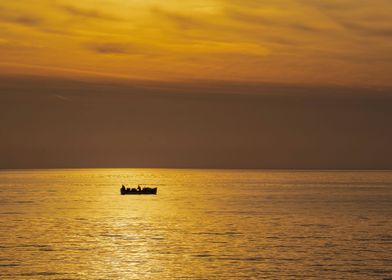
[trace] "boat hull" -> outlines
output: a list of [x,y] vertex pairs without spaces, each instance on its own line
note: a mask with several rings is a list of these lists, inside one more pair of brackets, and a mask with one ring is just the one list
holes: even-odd
[[157,188],[147,188],[139,191],[140,190],[131,189],[133,190],[125,189],[120,189],[121,196],[122,195],[156,195],[157,193]]

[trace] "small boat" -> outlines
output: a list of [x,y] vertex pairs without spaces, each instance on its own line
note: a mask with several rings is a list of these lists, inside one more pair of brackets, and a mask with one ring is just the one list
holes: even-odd
[[152,188],[148,187],[140,188],[140,186],[137,187],[139,188],[125,188],[124,184],[120,190],[121,195],[156,195],[157,193],[157,188]]

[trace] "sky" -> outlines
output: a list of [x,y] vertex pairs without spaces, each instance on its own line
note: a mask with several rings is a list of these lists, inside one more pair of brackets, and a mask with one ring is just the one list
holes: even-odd
[[136,79],[179,80],[207,79],[291,83],[334,84],[358,86],[392,86],[390,75],[392,68],[392,17],[392,2],[388,0],[191,0],[184,1],[138,0],[3,0],[0,4],[0,70],[4,73],[14,72],[71,75],[103,75]]
[[0,168],[93,167],[180,167],[215,168],[358,168],[377,169],[392,168],[392,132],[389,126],[392,119],[392,2],[388,0],[209,0],[168,1],[147,0],[2,0],[0,8]]

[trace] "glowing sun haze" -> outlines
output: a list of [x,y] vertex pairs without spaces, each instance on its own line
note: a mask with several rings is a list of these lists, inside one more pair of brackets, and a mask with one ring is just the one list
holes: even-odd
[[388,0],[371,1],[367,0],[212,0],[163,1],[153,0],[82,0],[76,1],[56,0],[3,0],[0,4],[0,72],[5,73],[40,73],[46,75],[63,75],[67,76],[100,75],[138,79],[175,80],[205,79],[251,81],[281,83],[337,84],[352,86],[391,86],[392,56],[392,2]]

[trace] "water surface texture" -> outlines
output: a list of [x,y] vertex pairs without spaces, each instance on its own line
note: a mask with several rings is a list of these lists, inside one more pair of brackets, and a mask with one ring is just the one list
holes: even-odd
[[[44,170],[0,171],[0,279],[234,279],[392,279],[392,172],[263,171],[144,169],[78,169],[72,170]],[[148,184],[158,187],[158,196],[122,196],[118,193],[122,183],[127,185]]]

